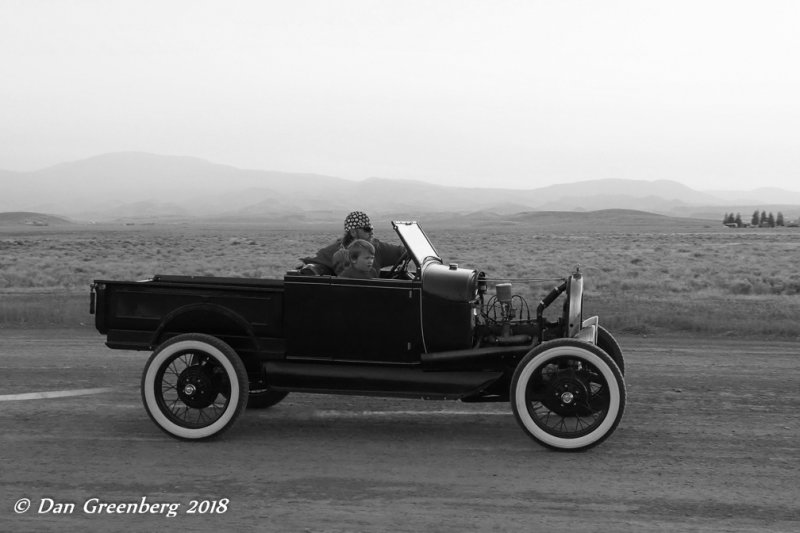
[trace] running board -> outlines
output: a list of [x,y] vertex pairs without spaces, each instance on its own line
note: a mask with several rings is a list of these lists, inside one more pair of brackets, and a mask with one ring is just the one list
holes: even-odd
[[363,395],[394,396],[433,399],[457,399],[478,394],[490,386],[505,374],[500,371],[425,371],[418,366],[409,367],[397,366],[353,364],[310,363],[283,361],[266,361],[263,365],[268,385],[275,390],[308,392],[349,393]]

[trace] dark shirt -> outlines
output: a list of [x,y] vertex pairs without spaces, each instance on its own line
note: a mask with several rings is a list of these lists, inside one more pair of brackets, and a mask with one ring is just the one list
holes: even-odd
[[316,256],[312,257],[302,258],[305,263],[314,263],[322,265],[328,268],[332,271],[334,270],[334,264],[333,257],[336,252],[342,248],[341,239],[340,239],[321,249],[317,252]]

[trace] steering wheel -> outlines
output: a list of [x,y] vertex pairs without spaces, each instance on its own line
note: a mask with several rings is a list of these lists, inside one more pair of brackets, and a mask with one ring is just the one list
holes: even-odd
[[390,270],[388,274],[388,278],[393,279],[398,279],[405,274],[406,274],[411,257],[406,250],[402,254],[395,263]]

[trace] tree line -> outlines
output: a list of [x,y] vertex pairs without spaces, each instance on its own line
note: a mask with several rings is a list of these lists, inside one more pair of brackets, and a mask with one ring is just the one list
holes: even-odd
[[785,226],[784,217],[782,213],[779,211],[775,217],[772,212],[768,214],[764,211],[755,210],[752,215],[748,224],[744,222],[740,214],[725,213],[723,220],[723,225],[736,225],[736,227],[744,227],[748,225],[754,227],[781,227]]

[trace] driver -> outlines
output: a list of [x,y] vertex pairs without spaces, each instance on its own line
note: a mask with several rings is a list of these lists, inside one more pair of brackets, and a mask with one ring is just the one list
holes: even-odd
[[350,263],[347,251],[347,247],[356,239],[366,240],[374,246],[375,250],[373,268],[378,272],[382,267],[394,265],[406,251],[403,246],[384,243],[373,237],[373,227],[368,216],[362,211],[353,211],[346,216],[344,223],[344,235],[331,244],[319,250],[314,258],[302,258],[307,267],[314,265],[322,265],[328,272],[315,272],[319,274],[334,274],[339,275]]

